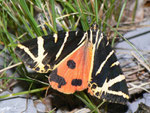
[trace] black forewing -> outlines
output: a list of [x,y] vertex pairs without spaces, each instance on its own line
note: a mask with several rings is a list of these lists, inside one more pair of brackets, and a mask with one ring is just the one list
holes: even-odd
[[[114,53],[112,54],[104,64],[101,69],[100,73],[96,74],[98,70],[102,64],[106,59],[106,58],[112,51],[111,45],[107,44],[107,40],[106,37],[103,37],[103,38],[98,48],[98,49],[95,50],[94,58],[94,62],[92,74],[90,85],[95,84],[98,86],[96,87],[102,88],[104,83],[114,79],[118,76],[123,74],[122,73],[121,69],[119,65],[112,66],[113,63],[117,61],[117,59]],[[108,101],[119,103],[125,103],[127,100],[127,98],[122,95],[104,92],[97,92],[96,90],[95,95],[99,98],[104,99]],[[128,95],[128,91],[125,79],[123,81],[117,82],[107,89],[111,91],[117,92],[119,93],[120,91],[127,95]],[[95,88],[95,87],[96,86],[92,87]]]
[[[39,67],[36,67],[36,63],[31,57],[25,50],[20,48],[21,47],[16,47],[15,51],[17,55],[21,58],[24,63],[31,68],[36,71],[39,72],[44,73],[49,71],[47,70],[53,70],[54,65],[56,65],[57,64],[69,54],[73,51],[80,45],[79,43],[81,40],[84,34],[84,32],[82,31],[74,32],[76,31],[70,31],[66,42],[64,45],[63,49],[59,57],[56,60],[56,55],[60,49],[63,43],[64,43],[64,39],[66,35],[66,32],[58,32],[57,36],[58,38],[56,42],[55,41],[55,37],[54,39],[53,35],[42,36],[42,39],[44,39],[44,44],[43,46],[45,51],[44,54],[47,54],[43,60],[42,58],[42,62],[45,66],[44,68],[45,70],[41,72],[41,71],[38,70]],[[22,43],[20,44],[22,45],[29,49],[29,51],[35,56],[33,57],[38,57],[38,47],[37,38],[35,38]],[[50,66],[50,67],[48,66],[49,64]],[[50,68],[52,69],[49,69]]]

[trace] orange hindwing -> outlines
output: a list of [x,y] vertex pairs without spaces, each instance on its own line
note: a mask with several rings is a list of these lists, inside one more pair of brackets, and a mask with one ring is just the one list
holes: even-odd
[[71,54],[66,57],[50,75],[49,81],[52,88],[53,88],[61,92],[69,94],[74,93],[76,91],[81,91],[87,88],[88,86],[88,81],[90,73],[91,68],[92,50],[92,44],[87,41],[85,41],[84,44],[83,44],[79,47]]

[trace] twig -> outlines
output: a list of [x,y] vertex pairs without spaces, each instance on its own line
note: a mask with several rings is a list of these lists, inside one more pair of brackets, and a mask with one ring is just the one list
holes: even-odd
[[[116,52],[120,54],[130,54],[129,51],[136,51],[134,49],[124,48],[122,48],[116,47],[115,50],[120,50]],[[150,53],[150,51],[146,50],[137,49],[139,50],[137,51],[139,51],[146,54]]]
[[19,62],[19,63],[9,66],[0,70],[0,73],[7,70],[17,66],[22,64],[22,62]]
[[132,52],[130,53],[139,61],[142,66],[144,66],[150,73],[150,68],[139,58]]
[[134,71],[133,71],[130,73],[125,75],[125,76],[129,76],[136,73],[144,70],[146,68],[140,68],[142,69],[138,69]]
[[[132,73],[134,69],[135,70],[137,71],[137,69],[141,70],[140,69],[138,69],[142,67],[138,65],[139,66],[134,65],[136,66],[126,67],[125,66],[122,70],[124,71],[122,72],[128,72],[132,71]],[[128,65],[129,64],[130,65],[132,63],[127,63],[123,65]],[[144,67],[143,70],[145,69]]]
[[129,92],[130,91],[137,89],[142,89],[149,93],[150,93],[150,90],[149,92],[146,88],[142,87],[150,84],[150,82],[146,82],[148,83],[144,83],[140,85],[136,85],[132,83],[128,83],[128,85],[132,86],[132,88],[129,88]]

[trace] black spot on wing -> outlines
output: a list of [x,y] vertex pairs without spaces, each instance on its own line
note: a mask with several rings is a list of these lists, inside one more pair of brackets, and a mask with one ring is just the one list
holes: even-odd
[[48,70],[49,68],[46,64],[44,67],[45,70]]
[[60,87],[66,84],[66,83],[65,79],[62,77],[58,75],[57,74],[57,69],[53,71],[50,75],[50,77],[49,82],[53,82],[51,81],[58,83],[58,88],[62,88]]
[[91,89],[96,89],[97,85],[96,87],[96,84],[92,84],[91,87]]
[[96,92],[95,96],[96,94],[96,96],[100,96],[100,92]]
[[37,71],[39,71],[41,69],[38,67],[34,69]]
[[82,84],[82,80],[80,79],[73,79],[71,83],[73,86],[81,86]]
[[68,60],[67,65],[70,69],[75,69],[76,65],[76,63],[72,60]]

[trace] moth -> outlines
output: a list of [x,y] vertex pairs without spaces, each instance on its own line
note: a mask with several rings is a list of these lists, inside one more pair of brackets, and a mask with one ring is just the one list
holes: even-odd
[[41,36],[18,44],[15,50],[17,55],[19,56],[26,65],[37,72],[42,73],[49,73],[50,71],[49,78],[49,83],[53,89],[55,89],[60,92],[67,94],[71,94],[77,91],[81,91],[88,88],[88,92],[93,96],[97,97],[99,99],[103,99],[110,102],[117,103],[125,103],[129,98],[128,91],[125,79],[125,77],[122,72],[114,52],[109,44],[109,43],[103,33],[99,30],[97,25],[93,24],[91,28],[87,31],[81,31],[83,30],[75,31],[63,32],[59,31],[58,33],[51,34],[47,36]]

